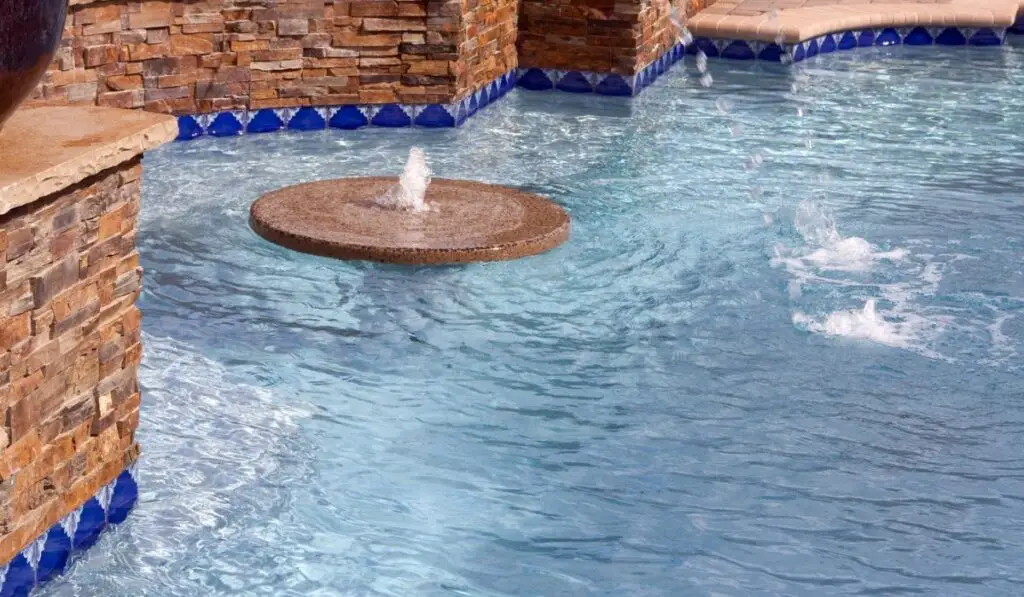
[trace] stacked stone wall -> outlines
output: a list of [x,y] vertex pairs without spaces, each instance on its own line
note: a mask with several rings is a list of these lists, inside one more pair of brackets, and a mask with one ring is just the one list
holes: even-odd
[[139,454],[135,438],[140,400],[136,371],[141,358],[140,313],[135,305],[142,275],[135,241],[140,192],[141,161],[137,159],[92,177],[71,188],[0,216],[0,395],[0,562],[8,562],[17,552],[117,477]]
[[681,15],[691,16],[714,1],[708,0],[522,0],[519,30],[519,64],[525,67],[633,75],[669,49],[678,39],[678,29],[671,21],[671,10],[674,5]]
[[471,92],[516,66],[515,38],[518,0],[121,0],[77,3],[70,8],[61,48],[36,97],[53,102],[78,102],[179,114],[204,113],[226,110],[328,105],[401,103],[414,104],[448,103]]
[[518,32],[519,0],[461,0],[460,22],[461,28],[458,51],[459,59],[455,82],[455,100],[463,97],[507,73],[518,66],[516,44]]

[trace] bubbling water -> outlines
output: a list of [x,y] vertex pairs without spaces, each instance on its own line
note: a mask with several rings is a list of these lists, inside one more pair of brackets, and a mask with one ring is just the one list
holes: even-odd
[[905,348],[910,347],[917,334],[912,322],[903,322],[891,321],[881,315],[877,309],[877,302],[874,298],[866,300],[863,308],[830,313],[822,320],[817,320],[799,312],[793,313],[793,323],[810,331],[830,336],[836,336],[873,341],[890,346]]
[[776,247],[776,260],[793,270],[806,272],[812,269],[823,271],[863,272],[872,268],[879,261],[901,261],[909,254],[905,249],[899,248],[888,251],[881,250],[863,238],[854,236],[845,238],[838,230],[833,216],[817,202],[805,200],[799,204],[794,220],[794,225],[805,242],[805,247],[800,251],[787,250],[781,247]]
[[425,200],[426,191],[431,181],[431,171],[427,162],[425,153],[420,147],[411,147],[406,165],[398,183],[375,200],[376,204],[386,209],[411,212],[426,212],[432,210]]

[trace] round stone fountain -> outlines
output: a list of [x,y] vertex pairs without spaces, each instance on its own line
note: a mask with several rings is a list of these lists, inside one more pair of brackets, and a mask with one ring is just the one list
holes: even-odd
[[513,259],[538,254],[562,244],[569,236],[570,218],[562,208],[542,197],[507,187],[460,180],[430,179],[423,153],[414,147],[403,175],[399,179],[371,177],[328,180],[287,187],[264,195],[251,206],[250,223],[255,232],[267,240],[297,251],[348,260],[364,260],[402,264],[449,264]]

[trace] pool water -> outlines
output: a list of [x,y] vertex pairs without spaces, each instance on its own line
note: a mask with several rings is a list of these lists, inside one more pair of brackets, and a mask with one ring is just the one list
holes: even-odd
[[[164,596],[795,596],[855,595],[1018,596],[1024,577],[1024,47],[993,49],[877,49],[813,59],[795,66],[711,61],[712,87],[696,84],[692,63],[675,69],[631,103],[616,98],[516,92],[455,130],[380,130],[266,135],[175,144],[147,157],[140,243],[145,271],[141,500],[137,511],[43,595]],[[436,175],[512,185],[547,195],[572,212],[572,240],[552,253],[520,261],[445,268],[415,268],[345,263],[290,252],[260,240],[247,228],[247,207],[262,193],[284,185],[325,178],[399,172],[411,145],[425,147]]]

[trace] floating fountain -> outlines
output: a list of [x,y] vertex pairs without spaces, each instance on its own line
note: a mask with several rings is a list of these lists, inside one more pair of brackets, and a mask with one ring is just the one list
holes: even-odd
[[403,173],[398,179],[379,177],[352,178],[320,181],[287,187],[262,196],[251,206],[250,223],[255,232],[268,241],[302,252],[348,260],[364,260],[403,264],[448,264],[513,259],[538,254],[556,247],[569,239],[570,218],[562,208],[542,197],[507,187],[462,180],[433,179],[423,151],[413,147]]

